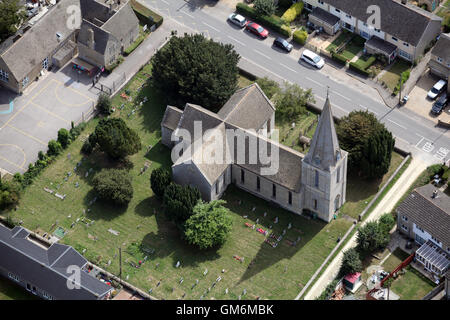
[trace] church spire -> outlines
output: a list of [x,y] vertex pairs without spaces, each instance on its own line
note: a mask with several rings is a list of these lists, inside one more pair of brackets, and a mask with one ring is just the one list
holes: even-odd
[[327,97],[315,132],[312,141],[311,146],[308,153],[305,157],[304,161],[323,170],[330,171],[330,167],[334,167],[341,157],[341,152],[334,124],[329,97],[329,87],[327,90]]

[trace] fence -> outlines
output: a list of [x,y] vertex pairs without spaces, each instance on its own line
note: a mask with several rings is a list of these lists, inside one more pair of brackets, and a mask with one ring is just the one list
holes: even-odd
[[83,122],[89,121],[90,119],[94,117],[97,111],[95,107],[95,103],[93,100],[91,106],[87,112],[82,112],[80,119],[75,122],[74,125],[78,125]]
[[122,73],[117,80],[113,80],[112,84],[108,84],[102,83],[99,82],[95,84],[95,88],[96,88],[102,92],[105,93],[110,96],[115,93],[117,89],[120,88],[123,83],[126,82],[126,74],[124,73]]

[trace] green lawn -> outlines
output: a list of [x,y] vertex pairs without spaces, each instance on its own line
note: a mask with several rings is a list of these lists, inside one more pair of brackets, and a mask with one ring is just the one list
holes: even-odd
[[341,55],[345,57],[349,60],[352,60],[357,54],[363,50],[364,46],[365,39],[357,35],[355,35],[350,42],[346,45],[344,49],[341,53]]
[[342,32],[325,50],[331,52],[332,50],[336,50],[339,46],[353,36],[351,35],[353,34],[346,32]]
[[26,292],[25,289],[20,287],[16,285],[12,282],[6,279],[2,278],[0,278],[0,300],[27,300],[36,299],[36,297]]
[[340,213],[354,218],[358,218],[358,216],[364,209],[370,201],[371,201],[378,191],[387,181],[404,159],[400,154],[393,152],[389,171],[384,175],[382,179],[378,180],[369,181],[361,179],[355,174],[351,172],[348,173],[347,191],[347,198],[345,203],[340,210]]
[[[82,142],[95,127],[98,119],[90,121],[85,131],[66,151],[27,188],[13,217],[23,221],[24,226],[41,234],[54,232],[58,225],[67,231],[61,242],[73,246],[91,261],[115,274],[119,271],[118,247],[122,247],[123,269],[122,277],[146,291],[152,287],[155,298],[178,299],[186,292],[186,299],[198,299],[220,275],[222,279],[205,298],[236,299],[245,288],[248,294],[242,299],[293,299],[310,278],[336,244],[336,239],[347,231],[352,222],[340,218],[328,224],[319,221],[306,219],[270,205],[265,201],[232,187],[228,189],[224,198],[232,212],[233,228],[229,239],[223,247],[217,250],[199,251],[183,242],[174,225],[166,219],[160,203],[153,195],[149,185],[150,171],[160,166],[170,167],[170,151],[160,143],[160,124],[165,107],[165,102],[161,94],[149,87],[137,92],[151,71],[147,65],[126,87],[135,101],[138,96],[148,96],[149,101],[139,108],[132,102],[127,102],[118,95],[113,99],[116,110],[113,116],[123,117],[129,126],[137,130],[144,147],[141,151],[130,158],[132,165],[130,172],[133,177],[134,196],[127,208],[120,208],[101,202],[88,205],[95,196],[91,186],[92,176],[102,167],[115,165],[103,156],[95,153],[85,159],[79,152]],[[293,227],[287,233],[276,249],[264,243],[264,236],[245,226],[245,222],[253,223],[259,218],[258,228],[268,229],[272,225],[274,234],[280,235],[290,221]],[[67,195],[64,201],[44,191],[44,186]],[[149,259],[139,268],[132,267],[131,262],[143,261],[146,255]],[[140,176],[140,170],[146,162],[150,162],[150,169]],[[288,241],[295,241],[300,235],[301,239],[295,248]],[[245,259],[242,263],[233,258],[234,254]],[[200,282],[192,291],[191,287],[197,278]],[[82,219],[88,219],[94,222],[88,226]],[[272,221],[278,215],[279,223],[275,225]],[[74,172],[74,167],[81,161],[80,167]],[[177,261],[181,261],[181,267],[175,268]],[[229,294],[225,296],[224,289],[229,288]],[[119,231],[117,236],[108,230]],[[68,171],[72,173],[65,182]],[[242,205],[237,204],[239,199],[243,201]],[[147,152],[148,145],[154,146]],[[209,272],[204,276],[205,268]],[[124,102],[124,109],[119,108]],[[267,211],[267,217],[262,216]],[[181,276],[184,281],[180,284]]]
[[383,75],[380,80],[385,83],[392,92],[395,88],[399,82],[401,74],[405,71],[411,68],[411,64],[401,59],[397,59],[393,66],[387,71]]
[[309,149],[306,145],[304,149],[299,142],[300,135],[303,135],[309,138],[312,138],[314,133],[317,126],[318,115],[315,113],[310,111],[306,111],[306,113],[300,115],[297,121],[295,121],[295,127],[292,127],[292,121],[280,121],[276,119],[276,127],[279,131],[280,142],[287,146],[288,146],[299,152],[306,154]]
[[244,76],[240,74],[238,78],[238,86],[239,88],[243,88],[248,86],[255,82]]

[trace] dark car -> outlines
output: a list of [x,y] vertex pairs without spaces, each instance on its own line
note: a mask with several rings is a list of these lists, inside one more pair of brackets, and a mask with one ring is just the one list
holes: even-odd
[[291,52],[293,45],[289,43],[289,42],[284,39],[280,37],[277,37],[274,41],[273,45],[284,50],[288,52]]
[[253,22],[249,22],[246,26],[245,30],[246,30],[258,36],[263,39],[267,38],[267,37],[269,33],[268,31],[259,25]]
[[443,93],[433,105],[431,111],[434,114],[440,114],[446,107],[448,103],[448,98],[447,93]]

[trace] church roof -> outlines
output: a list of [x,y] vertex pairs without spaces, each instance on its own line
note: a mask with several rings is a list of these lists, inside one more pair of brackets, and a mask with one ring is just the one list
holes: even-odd
[[330,168],[335,166],[338,161],[342,156],[334,124],[331,108],[331,104],[327,95],[327,98],[323,109],[315,132],[312,141],[310,149],[304,161],[323,170],[330,171]]

